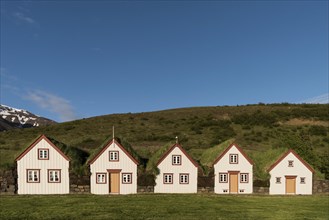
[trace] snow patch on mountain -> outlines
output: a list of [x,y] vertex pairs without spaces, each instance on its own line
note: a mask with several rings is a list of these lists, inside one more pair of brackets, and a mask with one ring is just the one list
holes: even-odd
[[[31,113],[26,110],[15,108],[5,105],[0,104],[0,120],[3,120],[12,127],[18,127],[22,128],[27,127],[37,127],[43,125],[57,123],[53,121],[39,116]],[[8,130],[6,129],[5,129],[0,126],[0,131],[3,130]]]

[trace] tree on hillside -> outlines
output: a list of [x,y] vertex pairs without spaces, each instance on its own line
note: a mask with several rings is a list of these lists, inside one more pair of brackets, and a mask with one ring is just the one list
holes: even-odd
[[316,154],[312,145],[309,134],[302,131],[302,132],[298,133],[290,134],[292,133],[287,133],[283,135],[278,137],[277,142],[274,146],[276,148],[283,147],[295,150],[299,156],[300,156],[306,161],[314,168],[320,168],[322,162]]

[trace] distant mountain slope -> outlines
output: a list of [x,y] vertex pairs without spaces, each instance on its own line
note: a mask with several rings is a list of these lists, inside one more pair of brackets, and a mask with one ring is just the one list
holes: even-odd
[[199,107],[175,109],[152,112],[117,114],[105,115],[62,123],[58,123],[48,126],[29,129],[15,129],[5,132],[0,132],[0,170],[9,167],[15,166],[14,159],[27,147],[31,140],[41,134],[50,136],[70,147],[78,148],[92,155],[107,137],[112,134],[112,126],[115,125],[115,136],[126,140],[132,147],[144,160],[152,160],[152,156],[163,146],[173,144],[177,135],[179,142],[186,151],[203,167],[204,171],[211,171],[209,165],[222,147],[215,147],[225,141],[233,139],[241,147],[255,163],[255,179],[265,180],[269,177],[265,169],[283,152],[290,148],[294,149],[297,153],[317,170],[317,177],[329,179],[329,129],[329,104],[262,104],[256,105],[234,106]]
[[32,113],[25,110],[15,108],[4,105],[0,105],[0,131],[11,130],[9,129],[18,128],[36,127],[51,124],[55,124],[56,122],[46,118],[38,116]]

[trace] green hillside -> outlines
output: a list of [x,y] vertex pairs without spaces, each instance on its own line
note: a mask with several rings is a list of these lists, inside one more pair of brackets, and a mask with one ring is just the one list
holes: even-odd
[[240,106],[198,107],[167,110],[154,112],[140,113],[114,114],[84,119],[37,128],[22,129],[12,130],[0,133],[0,169],[6,169],[14,166],[14,160],[40,133],[50,136],[72,148],[77,148],[90,154],[94,152],[112,132],[112,128],[114,124],[117,137],[122,138],[133,147],[142,158],[150,158],[160,148],[169,143],[174,143],[177,135],[181,144],[204,169],[210,164],[210,158],[216,157],[217,151],[207,156],[207,149],[212,148],[227,140],[234,139],[255,162],[255,179],[267,179],[266,169],[269,163],[274,160],[286,149],[293,148],[316,169],[318,178],[329,178],[329,158],[328,154],[329,136],[329,104],[303,104],[295,105],[285,104],[264,104]]

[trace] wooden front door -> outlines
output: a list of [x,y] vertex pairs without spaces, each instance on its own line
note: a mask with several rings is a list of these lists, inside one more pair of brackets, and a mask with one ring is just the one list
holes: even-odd
[[296,177],[286,177],[286,194],[295,194],[296,192]]
[[238,173],[230,173],[229,175],[230,179],[229,177],[229,183],[230,193],[238,193]]
[[119,194],[120,186],[120,173],[116,172],[117,173],[110,173],[109,189],[110,193],[114,193],[115,195],[115,193]]

